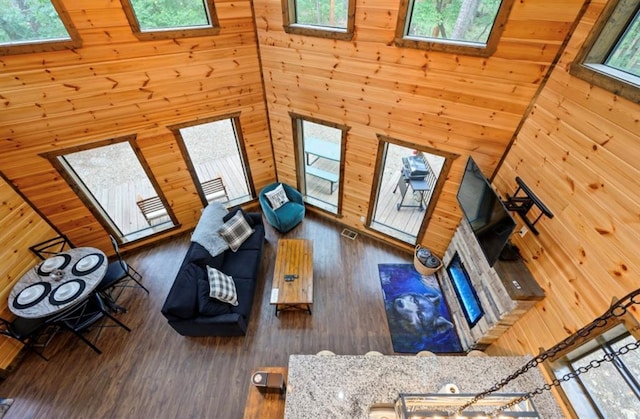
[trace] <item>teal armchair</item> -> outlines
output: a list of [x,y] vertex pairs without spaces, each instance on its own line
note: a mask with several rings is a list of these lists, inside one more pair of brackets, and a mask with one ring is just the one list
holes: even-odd
[[286,233],[292,229],[303,220],[305,213],[305,208],[303,198],[300,192],[288,185],[283,183],[283,188],[289,201],[279,208],[274,210],[265,194],[266,193],[276,188],[280,183],[274,183],[265,187],[259,194],[259,201],[266,219],[268,223],[282,233]]

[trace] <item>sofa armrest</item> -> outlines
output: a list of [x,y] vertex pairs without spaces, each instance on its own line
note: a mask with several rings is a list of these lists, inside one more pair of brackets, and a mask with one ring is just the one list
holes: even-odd
[[253,212],[249,213],[246,213],[248,217],[250,217],[253,222],[254,225],[263,224],[263,220],[262,213],[258,212]]

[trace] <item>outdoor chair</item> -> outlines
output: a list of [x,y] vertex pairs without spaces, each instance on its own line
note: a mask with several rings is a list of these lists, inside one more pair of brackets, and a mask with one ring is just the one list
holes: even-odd
[[201,186],[205,196],[207,202],[211,202],[217,200],[224,197],[226,201],[230,200],[225,186],[223,181],[221,177],[217,177],[213,179],[211,179],[201,183]]
[[52,238],[32,246],[28,248],[41,259],[44,260],[59,253],[74,247],[69,240],[65,235],[59,235],[59,236]]
[[152,226],[153,221],[163,217],[168,217],[168,212],[161,200],[158,196],[154,196],[146,199],[138,199],[136,203],[149,226]]
[[294,188],[286,184],[282,183],[283,188],[289,201],[276,209],[273,208],[266,194],[278,187],[281,183],[274,183],[264,188],[259,195],[259,201],[266,219],[272,226],[282,233],[286,233],[292,229],[303,220],[305,213],[305,206],[301,193]]
[[[94,293],[79,305],[73,307],[69,310],[55,317],[52,321],[63,328],[70,331],[97,353],[101,355],[102,351],[95,344],[100,336],[102,329],[109,327],[121,327],[129,332],[132,330],[110,314],[104,302],[98,293]],[[92,342],[85,335],[91,329],[97,329]],[[114,324],[108,324],[103,321],[99,323],[100,320],[106,320],[105,317],[111,320]]]
[[108,306],[114,311],[125,311],[123,307],[117,305],[116,302],[118,298],[124,290],[124,288],[130,288],[137,287],[141,288],[149,294],[149,290],[141,283],[142,277],[131,265],[126,262],[120,253],[118,244],[115,238],[109,235],[113,247],[116,254],[117,260],[109,263],[106,274],[98,285],[96,289],[105,299]]

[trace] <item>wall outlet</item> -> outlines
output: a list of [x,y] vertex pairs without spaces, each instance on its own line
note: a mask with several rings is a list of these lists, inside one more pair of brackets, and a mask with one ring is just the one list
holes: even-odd
[[365,216],[361,216],[360,219],[361,222],[364,223],[366,219]]
[[520,237],[524,237],[527,233],[529,231],[526,226],[525,228],[524,225],[519,231],[519,233]]

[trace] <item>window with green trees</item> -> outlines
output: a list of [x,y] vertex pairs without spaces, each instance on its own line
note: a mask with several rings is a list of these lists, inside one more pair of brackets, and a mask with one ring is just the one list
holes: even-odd
[[636,0],[620,0],[619,2],[609,1],[570,68],[572,74],[589,82],[635,102],[640,104],[640,3]]
[[489,55],[494,51],[499,37],[513,2],[512,0],[409,0],[402,3],[396,33],[396,41],[398,45],[425,49],[446,50],[477,55]]
[[180,36],[191,35],[196,36],[208,34],[212,32],[217,33],[219,29],[213,0],[121,0],[126,15],[134,31],[139,37],[147,39],[173,37],[179,33]]
[[50,50],[74,46],[78,39],[75,35],[75,31],[66,15],[65,11],[57,1],[45,0],[0,0],[0,7],[2,11],[0,15],[0,53],[4,54]]
[[285,18],[284,25],[285,32],[338,39],[344,39],[348,40],[352,38],[354,29],[355,0],[282,0],[282,4]]

